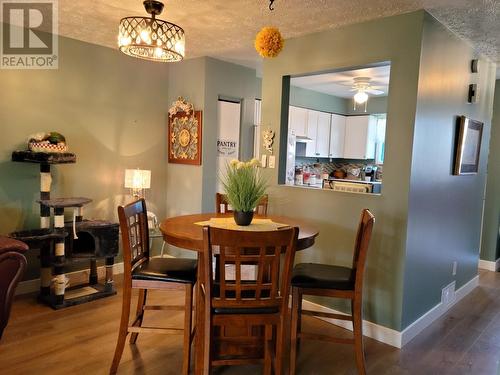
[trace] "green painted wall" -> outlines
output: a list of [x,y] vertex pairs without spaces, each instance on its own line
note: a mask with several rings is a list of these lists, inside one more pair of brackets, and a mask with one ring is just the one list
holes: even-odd
[[500,219],[500,79],[496,83],[490,143],[488,162],[486,193],[481,248],[481,259],[489,261],[496,261],[500,256],[500,239],[499,235]]
[[[459,39],[431,16],[425,15],[420,68],[417,109],[414,138],[409,201],[409,210],[403,300],[402,328],[405,328],[441,301],[441,289],[455,280],[457,290],[477,275],[482,212],[495,77],[495,65],[482,58],[480,73],[470,74],[470,61],[476,57],[472,47]],[[463,176],[452,175],[456,121],[459,114],[484,122],[479,173],[475,175]],[[478,104],[467,104],[467,90],[470,82],[475,82],[482,92]],[[452,276],[453,261],[458,261],[457,274]]]
[[[200,212],[202,205],[202,199],[201,195],[202,187],[202,166],[168,163],[166,157],[163,161],[166,166],[167,183],[166,187],[167,193],[167,216],[173,216]],[[170,74],[168,84],[168,100],[164,104],[167,110],[178,97],[182,97],[189,102],[193,103],[195,110],[199,110],[203,111],[202,123],[202,153],[205,152],[206,144],[205,140],[207,127],[205,122],[206,114],[204,113],[205,101],[206,58],[197,58],[169,65],[169,70]]]
[[[218,175],[216,171],[217,103],[219,97],[229,98],[241,100],[242,108],[240,144],[240,155],[244,160],[252,156],[253,142],[254,100],[260,96],[258,91],[260,86],[254,70],[208,57],[201,57],[170,65],[170,71],[168,89],[169,106],[178,96],[182,96],[195,105],[195,110],[203,110],[202,151],[202,166],[175,164],[166,164],[167,174],[167,217],[185,214],[204,212],[213,212],[215,207],[215,191]],[[173,246],[167,246],[170,255],[192,257],[197,255],[193,252],[180,249]]]
[[[320,234],[314,247],[301,252],[297,256],[299,262],[318,262],[330,264],[350,265],[355,235],[360,212],[364,208],[370,208],[377,218],[367,267],[364,311],[367,319],[390,328],[399,329],[401,325],[404,252],[406,237],[406,225],[414,118],[416,106],[419,61],[423,20],[423,11],[359,24],[288,40],[283,51],[277,58],[264,61],[263,80],[263,122],[270,125],[276,132],[276,140],[280,137],[281,94],[283,76],[362,66],[368,64],[385,61],[391,61],[391,77],[388,106],[386,162],[384,166],[384,191],[381,196],[359,195],[319,190],[311,190],[277,185],[277,170],[268,170],[273,184],[270,194],[271,213],[302,217],[318,227]],[[330,301],[320,301],[326,305],[337,307]],[[279,153],[279,145],[275,142],[275,154]]]
[[366,111],[358,106],[358,108],[354,111],[353,102],[351,99],[342,98],[294,86],[290,86],[290,105],[332,113],[335,113],[344,115],[367,114],[387,113],[387,97],[370,97],[368,102]]
[[[202,159],[202,166],[168,163],[166,156],[163,163],[166,170],[166,196],[167,217],[198,213],[202,210],[203,158]],[[167,110],[178,97],[182,97],[189,102],[193,103],[195,110],[202,110],[202,155],[206,152],[206,141],[209,130],[206,123],[205,100],[206,57],[187,60],[169,65],[168,101],[164,104]],[[196,257],[195,252],[183,250],[173,246],[167,246],[167,252],[172,256]]]
[[[39,206],[34,201],[39,198],[39,165],[10,162],[11,152],[26,147],[26,139],[31,133],[55,130],[66,136],[70,150],[77,154],[77,163],[73,165],[61,165],[53,167],[53,197],[84,196],[94,200],[84,210],[85,217],[117,220],[116,207],[131,199],[128,191],[123,187],[124,169],[129,168],[151,169],[152,173],[152,187],[147,193],[148,207],[162,217],[166,215],[165,206],[166,196],[165,185],[166,173],[165,164],[166,152],[167,90],[168,70],[165,65],[146,62],[128,57],[115,50],[61,37],[59,41],[59,70],[0,70],[0,119],[2,134],[0,141],[0,233],[5,234],[17,230],[39,227]],[[28,255],[28,270],[24,279],[38,278],[38,266],[37,251],[29,250]]]
[[347,104],[346,106],[347,110],[346,115],[367,114],[381,114],[387,112],[388,98],[387,96],[383,97],[370,97],[367,104],[367,109],[364,113],[364,106],[358,106],[354,111],[353,100],[347,100]]
[[259,97],[259,87],[255,70],[241,66],[211,58],[206,58],[205,106],[205,125],[203,163],[203,201],[202,208],[203,212],[213,212],[215,208],[215,200],[216,186],[218,175],[216,158],[217,154],[216,144],[217,140],[217,104],[219,97],[241,100],[240,159],[247,160],[253,156],[254,125],[254,111],[255,99]]
[[343,115],[347,113],[347,99],[342,98],[294,86],[290,86],[290,105],[326,112],[341,114]]

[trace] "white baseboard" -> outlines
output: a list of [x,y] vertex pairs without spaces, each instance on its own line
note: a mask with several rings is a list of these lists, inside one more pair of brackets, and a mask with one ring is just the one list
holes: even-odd
[[[378,341],[382,342],[395,347],[400,348],[401,337],[401,333],[395,330],[371,322],[363,319],[363,334]],[[344,314],[344,313],[303,299],[303,309],[340,314]],[[349,330],[353,330],[351,322],[347,321],[321,317],[320,319],[332,324],[336,325]]]
[[[445,313],[449,309],[474,289],[478,285],[479,277],[478,275],[471,280],[455,292],[455,299],[453,303],[446,305],[440,303],[426,313],[401,332],[363,319],[363,333],[364,335],[397,348],[401,348],[422,331]],[[339,314],[343,314],[342,312],[311,302],[304,299],[303,306],[306,309]],[[328,318],[318,318],[330,323],[352,331],[352,323],[348,321],[339,320]]]
[[479,280],[479,276],[476,276],[465,284],[455,292],[455,299],[452,303],[445,305],[440,302],[430,310],[414,322],[404,329],[401,333],[401,347],[407,344],[412,339],[427,327],[449,310],[452,306],[458,302],[473,290],[478,284]]
[[478,264],[478,268],[482,269],[496,272],[497,271],[500,269],[500,258],[495,261],[488,261],[480,259]]
[[[16,290],[15,295],[19,295],[31,293],[39,291],[40,287],[40,279],[35,279],[31,280],[23,281],[18,284]],[[66,275],[69,279],[70,286],[72,286],[84,283],[88,281],[90,271],[91,270],[87,269],[66,273]],[[113,274],[116,275],[124,273],[123,263],[124,262],[113,264]],[[101,266],[97,268],[99,280],[100,279],[104,278],[105,272],[105,266]]]
[[476,276],[460,288],[455,293],[455,298],[453,302],[447,305],[445,305],[441,302],[434,307],[414,322],[404,329],[401,333],[401,348],[412,339],[441,316],[453,306],[473,290],[478,284],[479,280],[479,276]]

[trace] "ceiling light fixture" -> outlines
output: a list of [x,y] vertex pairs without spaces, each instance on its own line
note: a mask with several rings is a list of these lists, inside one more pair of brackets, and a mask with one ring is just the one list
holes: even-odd
[[354,101],[358,104],[362,104],[368,101],[368,95],[363,91],[358,91],[354,96]]
[[184,30],[180,27],[172,23],[156,18],[162,12],[164,5],[162,2],[153,0],[146,0],[143,2],[146,12],[152,16],[150,17],[132,16],[121,19],[119,27],[118,44],[120,51],[130,56],[153,61],[164,62],[172,62],[181,61],[185,55],[185,37]]

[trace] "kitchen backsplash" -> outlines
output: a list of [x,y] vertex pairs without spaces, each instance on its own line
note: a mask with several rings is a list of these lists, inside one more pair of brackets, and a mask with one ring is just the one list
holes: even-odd
[[[374,160],[369,160],[363,161],[359,160],[339,159],[332,159],[332,162],[328,159],[316,159],[301,157],[296,157],[295,162],[295,167],[307,167],[316,169],[322,172],[330,173],[336,170],[341,169],[347,173],[349,169],[362,169],[367,165],[375,165]],[[383,165],[379,164],[377,169],[376,180],[382,180],[383,169]]]

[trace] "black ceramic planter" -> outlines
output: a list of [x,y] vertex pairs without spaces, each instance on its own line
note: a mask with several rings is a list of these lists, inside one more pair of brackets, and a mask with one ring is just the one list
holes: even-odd
[[237,225],[242,226],[249,226],[253,218],[254,212],[252,211],[248,212],[240,211],[234,211],[234,219]]

